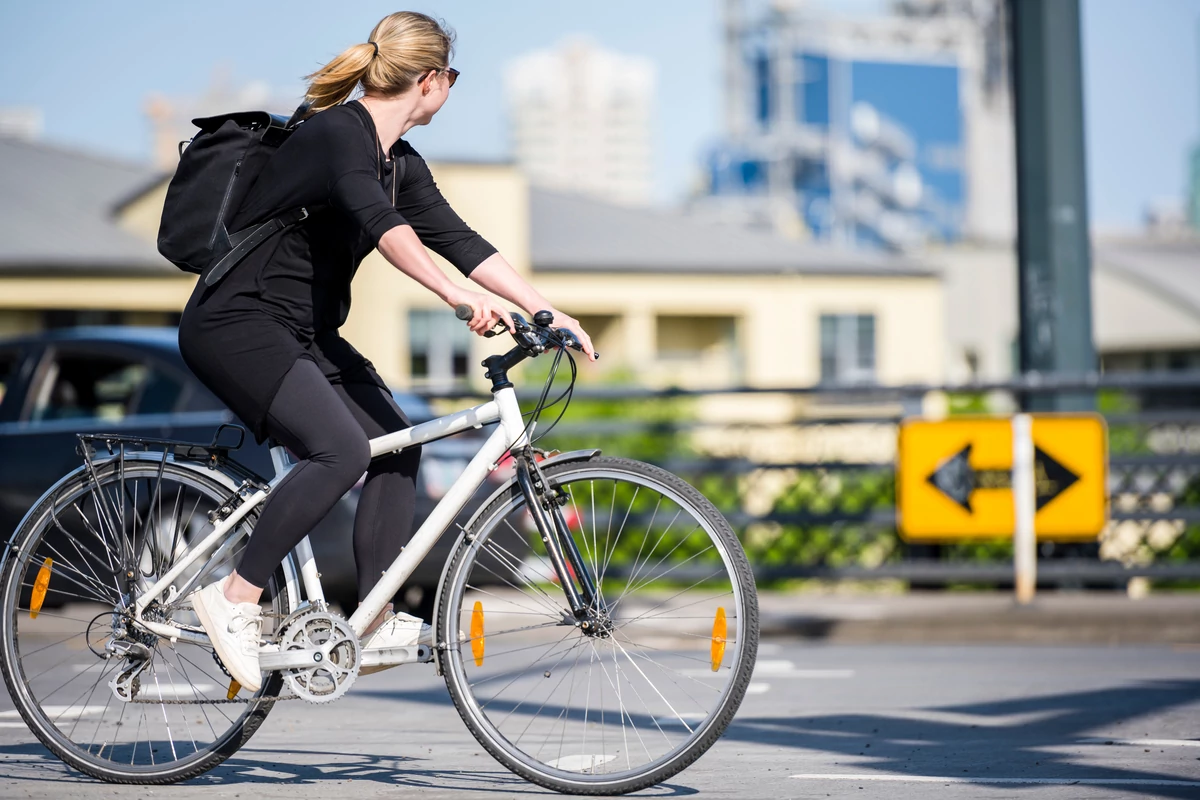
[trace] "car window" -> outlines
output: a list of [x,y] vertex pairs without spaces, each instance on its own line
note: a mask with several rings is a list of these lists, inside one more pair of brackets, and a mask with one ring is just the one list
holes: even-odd
[[18,353],[15,351],[4,351],[0,350],[0,406],[2,406],[9,386],[14,385],[17,377],[17,367],[19,362]]
[[138,361],[119,357],[90,354],[58,354],[47,367],[38,390],[32,414],[33,421],[43,421],[94,417],[115,422],[135,413],[164,413],[173,410],[181,389],[180,383],[175,378]]

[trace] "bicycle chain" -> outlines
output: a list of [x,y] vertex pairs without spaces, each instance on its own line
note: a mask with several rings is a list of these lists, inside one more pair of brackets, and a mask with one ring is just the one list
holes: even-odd
[[250,703],[258,701],[265,702],[278,702],[305,699],[295,695],[285,695],[272,698],[258,698],[252,697],[248,698],[220,699],[186,700],[166,699],[148,700],[134,699],[128,702],[134,704],[167,705],[220,705],[244,703]]
[[[131,704],[167,705],[229,705],[242,703],[263,702],[279,702],[297,700],[304,700],[312,705],[324,705],[320,703],[316,703],[298,695],[289,694],[276,696],[272,698],[257,698],[252,696],[247,698],[190,700],[168,699],[145,700],[135,697],[127,702]],[[228,675],[227,670],[214,650],[213,656],[219,668]],[[264,613],[262,617],[282,619],[291,615]]]
[[[131,704],[166,705],[228,705],[261,701],[266,702],[277,702],[304,699],[296,695],[287,695],[270,698],[257,698],[252,696],[247,698],[186,700],[160,698],[155,700],[139,699],[136,695],[127,702]],[[283,619],[290,615],[276,613],[264,612],[261,616],[265,619]],[[226,668],[214,650],[212,654],[217,666],[232,680]]]

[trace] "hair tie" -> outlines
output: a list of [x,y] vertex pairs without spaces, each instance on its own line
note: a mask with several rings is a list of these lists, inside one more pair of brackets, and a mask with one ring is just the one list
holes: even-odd
[[373,41],[370,41],[367,43],[372,45],[374,49],[373,58],[379,55],[379,47],[377,43]]

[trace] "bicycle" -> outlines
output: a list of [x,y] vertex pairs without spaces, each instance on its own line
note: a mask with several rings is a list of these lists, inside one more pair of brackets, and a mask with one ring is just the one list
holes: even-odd
[[[498,425],[375,587],[348,619],[329,610],[307,537],[278,566],[263,594],[262,687],[250,695],[227,675],[188,603],[191,591],[232,571],[264,500],[292,466],[283,447],[271,447],[276,475],[267,481],[229,457],[240,444],[200,444],[81,433],[83,464],[43,494],[9,540],[0,565],[0,669],[15,705],[35,736],[69,766],[107,782],[162,785],[195,777],[217,766],[247,742],[276,703],[290,698],[325,704],[346,694],[363,669],[431,662],[444,678],[455,707],[472,734],[506,768],[534,783],[562,792],[615,795],[655,785],[690,765],[720,737],[737,711],[751,677],[758,643],[757,599],[752,573],[738,540],[722,514],[690,484],[656,466],[584,450],[548,455],[534,446],[534,429],[543,411],[564,400],[560,420],[575,386],[577,339],[542,311],[531,322],[514,313],[513,349],[485,359],[492,400],[370,441],[373,458],[491,423]],[[500,464],[514,472],[463,524],[437,589],[434,644],[364,653],[358,638]],[[523,416],[508,369],[553,349],[555,358],[534,410]],[[546,400],[564,353],[571,367],[571,382],[553,403]]]

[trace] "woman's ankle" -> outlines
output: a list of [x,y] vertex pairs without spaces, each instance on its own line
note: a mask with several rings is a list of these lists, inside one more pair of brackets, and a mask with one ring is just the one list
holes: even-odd
[[232,603],[259,603],[263,589],[247,581],[234,571],[230,575],[224,586],[224,597]]
[[365,637],[382,625],[389,613],[393,612],[393,603],[387,603],[377,616],[368,626],[364,631],[363,636]]

